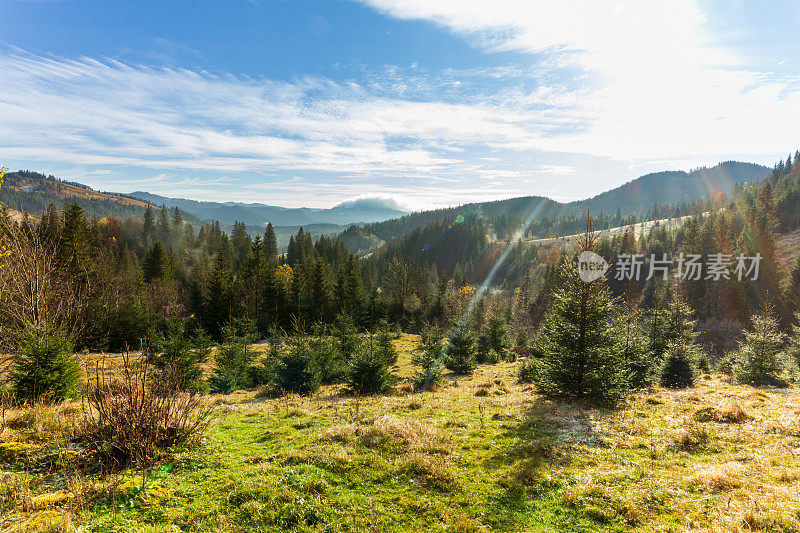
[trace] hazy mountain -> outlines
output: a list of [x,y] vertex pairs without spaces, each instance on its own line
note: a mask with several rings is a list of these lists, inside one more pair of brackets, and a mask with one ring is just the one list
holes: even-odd
[[654,204],[663,205],[673,205],[691,201],[707,196],[722,193],[729,194],[734,186],[746,181],[759,182],[772,171],[767,167],[751,163],[728,161],[712,167],[702,167],[689,172],[681,171],[665,171],[644,175],[617,188],[600,194],[587,200],[566,204],[566,208],[573,208],[575,214],[584,213],[588,207],[593,213],[611,213],[619,209],[623,215],[639,212],[645,212],[652,208]]
[[594,214],[619,212],[623,216],[638,213],[644,215],[656,205],[662,206],[686,203],[711,195],[728,194],[735,185],[746,181],[758,182],[770,173],[769,168],[757,164],[728,161],[709,168],[701,168],[690,171],[666,171],[644,175],[621,186],[586,200],[562,203],[539,196],[531,196],[407,214],[394,200],[378,198],[364,198],[348,201],[327,209],[281,207],[258,203],[224,202],[209,202],[167,197],[141,191],[126,195],[96,191],[79,183],[66,181],[34,172],[21,171],[8,174],[2,196],[4,201],[12,208],[34,214],[44,211],[50,202],[60,206],[67,200],[81,204],[87,212],[99,216],[140,216],[148,203],[158,206],[177,207],[186,214],[185,219],[193,222],[217,220],[228,230],[235,221],[244,222],[251,233],[261,232],[269,221],[275,226],[280,241],[284,241],[301,226],[307,229],[313,227],[315,233],[338,234],[352,224],[364,224],[363,231],[346,235],[352,247],[360,249],[404,233],[434,221],[478,211],[492,218],[497,230],[502,234],[504,223],[517,228],[521,218],[536,208],[536,219],[584,215],[588,209]]
[[313,224],[329,224],[344,225],[374,222],[400,217],[406,213],[392,200],[376,198],[365,198],[344,202],[334,207],[326,209],[312,208],[289,208],[258,203],[227,202],[223,203],[165,197],[137,190],[130,195],[157,205],[176,206],[180,209],[190,213],[201,219],[216,220],[226,224],[232,224],[236,221],[244,222],[248,226],[265,226],[269,221],[275,226],[307,226]]
[[737,183],[762,181],[772,169],[758,164],[728,161],[711,167],[704,167],[690,171],[666,171],[644,175],[619,187],[585,200],[563,203],[539,196],[528,196],[496,201],[468,204],[460,206],[408,214],[400,218],[366,225],[363,229],[367,233],[384,240],[401,235],[432,222],[471,212],[479,212],[493,220],[496,227],[508,221],[509,227],[497,227],[499,233],[515,229],[528,214],[534,212],[536,220],[581,216],[589,209],[593,215],[620,213],[623,217],[634,214],[645,215],[655,206],[673,206],[724,193],[728,195]]

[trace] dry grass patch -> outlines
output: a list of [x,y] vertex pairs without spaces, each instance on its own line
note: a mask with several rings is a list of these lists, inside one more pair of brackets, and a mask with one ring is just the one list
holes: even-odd
[[743,478],[747,467],[741,463],[733,461],[721,464],[713,465],[705,467],[699,469],[687,479],[688,486],[697,486],[704,487],[715,492],[723,492],[732,490],[739,487],[743,484]]
[[694,423],[690,423],[680,429],[674,439],[674,444],[679,450],[689,452],[701,449],[708,445],[711,439],[711,435],[704,426]]
[[696,411],[694,417],[696,421],[703,422],[736,423],[742,423],[752,419],[752,416],[745,412],[738,401],[724,401],[720,407],[707,407]]
[[450,491],[454,490],[458,487],[457,476],[454,474],[451,462],[446,458],[441,456],[424,454],[416,452],[412,452],[399,460],[399,468],[400,472],[413,476],[422,485],[426,487],[444,491]]
[[410,418],[403,418],[392,415],[385,415],[376,419],[371,426],[361,433],[361,442],[367,445],[387,441],[385,440],[399,442],[411,449],[442,453],[447,453],[446,441],[436,428],[426,423]]
[[369,424],[363,425],[351,423],[330,427],[322,434],[326,440],[342,443],[358,442],[367,447],[384,447],[399,446],[411,450],[444,454],[449,453],[449,446],[447,441],[436,428],[429,424],[410,418],[398,417],[394,415],[384,415],[377,418]]

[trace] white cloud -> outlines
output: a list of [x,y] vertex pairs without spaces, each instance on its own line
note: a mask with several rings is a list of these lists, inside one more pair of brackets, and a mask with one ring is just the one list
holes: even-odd
[[800,77],[778,76],[744,64],[735,55],[714,44],[714,36],[705,32],[706,15],[693,0],[564,0],[557,2],[542,0],[436,0],[362,0],[367,4],[397,18],[428,20],[459,33],[490,50],[512,50],[550,53],[554,70],[575,62],[592,78],[595,88],[574,105],[592,125],[576,135],[551,137],[535,144],[539,149],[564,150],[568,144],[573,151],[632,160],[651,158],[701,156],[726,153],[781,153],[794,148],[794,128],[800,118],[800,95],[795,89]]
[[[46,58],[18,51],[0,56],[0,77],[8,89],[0,93],[0,142],[4,159],[53,161],[73,165],[117,165],[173,171],[264,172],[324,172],[352,176],[424,177],[435,180],[457,175],[468,180],[465,147],[495,150],[534,146],[554,131],[581,127],[582,119],[570,113],[569,105],[522,104],[501,99],[494,103],[448,103],[435,100],[409,100],[383,89],[379,97],[353,82],[338,84],[326,79],[308,77],[291,83],[184,70],[131,65],[111,60]],[[557,96],[563,89],[553,89],[548,91]]]
[[[0,158],[6,161],[56,162],[64,169],[138,169],[136,175],[157,176],[161,193],[188,191],[203,197],[322,205],[373,192],[405,197],[416,207],[527,194],[549,194],[564,198],[586,197],[634,178],[637,174],[690,162],[694,166],[757,153],[762,163],[795,148],[795,129],[800,120],[799,77],[758,71],[715,44],[704,23],[706,16],[692,0],[662,2],[594,0],[590,1],[362,0],[397,18],[430,20],[488,49],[530,52],[531,66],[524,65],[525,54],[515,65],[432,72],[419,65],[359,71],[356,79],[338,82],[311,76],[287,82],[181,69],[157,68],[105,59],[42,57],[17,50],[0,54],[0,117]],[[213,175],[221,175],[224,182],[211,183]]]

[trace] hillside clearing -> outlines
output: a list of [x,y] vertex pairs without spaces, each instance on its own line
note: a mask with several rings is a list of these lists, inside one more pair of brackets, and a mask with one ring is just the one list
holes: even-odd
[[[84,527],[88,531],[553,531],[794,531],[800,528],[800,409],[796,390],[763,390],[727,384],[720,376],[707,376],[696,388],[681,392],[656,389],[633,396],[616,412],[539,400],[530,386],[515,384],[515,362],[481,366],[471,377],[447,376],[439,391],[417,394],[401,384],[386,396],[355,398],[344,394],[341,386],[328,386],[312,397],[258,398],[254,391],[207,398],[218,406],[217,418],[203,447],[195,453],[179,453],[170,465],[157,465],[145,475],[129,471],[103,476],[81,467],[82,448],[69,441],[81,412],[80,403],[7,411],[1,456],[4,483],[0,489],[5,529],[51,531]],[[402,353],[396,371],[401,378],[411,375],[410,352],[417,338],[406,334],[395,343]]]

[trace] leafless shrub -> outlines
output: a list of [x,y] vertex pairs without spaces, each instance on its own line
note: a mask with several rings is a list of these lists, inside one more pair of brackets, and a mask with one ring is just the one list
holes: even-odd
[[101,368],[103,361],[97,364],[88,382],[88,407],[85,414],[87,434],[99,453],[107,458],[111,467],[120,467],[130,463],[142,466],[148,466],[162,453],[174,446],[196,443],[209,425],[213,409],[206,405],[199,396],[181,392],[173,388],[153,387],[149,381],[149,370],[146,358],[133,359],[127,351],[122,358],[122,367],[115,372],[118,377],[108,380]]
[[91,325],[86,320],[89,303],[90,287],[85,279],[70,275],[59,260],[60,248],[57,242],[42,236],[36,231],[7,220],[0,220],[0,244],[9,252],[0,271],[0,318],[0,345],[10,345],[15,342],[16,334],[28,324],[40,324],[46,319],[52,324],[62,327],[68,334],[78,336]]

